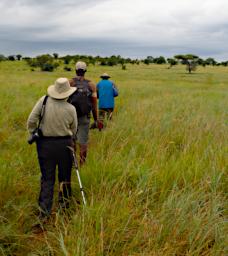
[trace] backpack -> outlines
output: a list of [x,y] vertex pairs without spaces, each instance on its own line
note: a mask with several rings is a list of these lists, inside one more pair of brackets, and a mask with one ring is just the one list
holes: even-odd
[[92,102],[91,100],[92,92],[89,86],[89,80],[82,80],[82,81],[77,78],[73,78],[73,84],[72,86],[77,88],[77,89],[70,97],[68,101],[70,103],[76,108],[78,118],[79,117],[84,116],[89,114],[92,108]]
[[113,97],[117,97],[119,95],[118,90],[114,84],[113,85]]

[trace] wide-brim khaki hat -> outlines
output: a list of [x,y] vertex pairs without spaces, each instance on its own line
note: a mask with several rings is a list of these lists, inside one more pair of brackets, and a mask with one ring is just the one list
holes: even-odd
[[110,78],[110,76],[106,73],[104,73],[99,77],[104,78]]
[[55,84],[54,85],[50,85],[47,90],[48,95],[53,98],[58,99],[64,99],[68,97],[76,91],[76,87],[71,87],[69,82],[67,78],[58,78],[55,82]]

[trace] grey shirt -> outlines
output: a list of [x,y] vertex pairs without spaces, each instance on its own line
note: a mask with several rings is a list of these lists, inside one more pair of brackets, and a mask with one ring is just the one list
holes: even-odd
[[[49,96],[47,100],[43,117],[40,127],[44,136],[50,136],[54,137],[59,136],[75,136],[77,131],[77,116],[76,111],[74,106],[67,102],[67,99],[59,100],[52,98]],[[45,96],[42,96],[38,101],[31,112],[27,121],[27,127],[30,133],[31,133],[37,128],[42,107]]]

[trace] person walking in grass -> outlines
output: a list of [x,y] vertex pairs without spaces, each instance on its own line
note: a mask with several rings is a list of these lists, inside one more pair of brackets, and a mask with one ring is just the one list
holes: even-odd
[[111,120],[114,109],[114,105],[115,101],[114,98],[118,96],[118,91],[114,82],[109,80],[110,76],[106,73],[105,73],[100,76],[102,80],[97,84],[97,93],[99,100],[99,121],[103,124],[102,127],[104,126],[105,119],[107,120]]
[[27,122],[28,131],[32,134],[39,126],[39,138],[36,138],[36,141],[38,157],[41,173],[41,187],[38,201],[40,209],[40,218],[43,219],[50,216],[52,207],[54,188],[56,173],[56,168],[58,165],[59,195],[59,204],[60,208],[67,208],[69,205],[69,201],[71,194],[71,180],[72,158],[71,151],[66,147],[73,145],[73,138],[76,134],[77,128],[77,117],[75,109],[71,104],[67,102],[68,97],[76,91],[76,88],[70,86],[70,84],[67,78],[60,78],[56,80],[54,85],[49,86],[47,92],[48,96],[44,96],[39,99],[29,116]]
[[79,145],[80,154],[80,165],[84,165],[87,155],[89,136],[89,132],[91,112],[93,116],[95,126],[98,126],[97,109],[97,98],[96,85],[89,80],[85,78],[85,74],[87,70],[87,66],[85,62],[79,61],[75,65],[76,71],[76,76],[70,80],[70,85],[78,90],[70,97],[69,102],[76,108],[78,119],[78,129],[76,137]]

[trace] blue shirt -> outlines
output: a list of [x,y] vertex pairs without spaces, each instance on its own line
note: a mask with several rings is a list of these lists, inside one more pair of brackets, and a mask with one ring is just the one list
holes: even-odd
[[97,84],[97,88],[99,99],[99,108],[114,108],[114,91],[113,87],[114,85],[112,81],[106,80],[102,80]]

